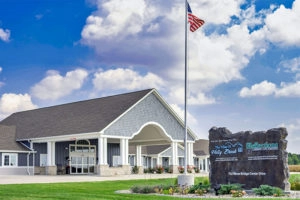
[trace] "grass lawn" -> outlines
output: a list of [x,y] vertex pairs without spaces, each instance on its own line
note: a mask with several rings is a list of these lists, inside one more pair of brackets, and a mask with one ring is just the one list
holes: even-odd
[[[149,185],[170,184],[174,184],[175,179],[148,179],[146,180],[137,180],[115,181],[92,182],[70,183],[60,183],[38,184],[20,184],[4,185],[0,185],[0,199],[11,200],[16,200],[20,199],[25,200],[48,199],[46,200],[55,199],[70,199],[74,200],[89,199],[106,200],[113,199],[117,200],[132,199],[137,200],[141,199],[146,200],[161,199],[165,200],[170,199],[189,199],[187,198],[179,198],[167,196],[161,196],[153,195],[145,194],[147,195],[139,194],[118,194],[114,191],[121,190],[126,190],[130,188],[135,185]],[[260,198],[265,200],[268,198]],[[220,199],[218,198],[210,198],[213,199]],[[196,181],[197,184],[197,178]]]

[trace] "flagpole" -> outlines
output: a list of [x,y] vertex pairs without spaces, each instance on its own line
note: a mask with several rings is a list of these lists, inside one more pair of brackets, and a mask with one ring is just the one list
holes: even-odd
[[187,84],[187,79],[188,77],[187,72],[188,74],[187,65],[187,20],[188,22],[187,15],[188,5],[187,0],[185,0],[185,65],[184,90],[184,127],[185,131],[184,138],[184,174],[187,174],[187,130],[188,132],[187,127],[187,89],[188,91]]

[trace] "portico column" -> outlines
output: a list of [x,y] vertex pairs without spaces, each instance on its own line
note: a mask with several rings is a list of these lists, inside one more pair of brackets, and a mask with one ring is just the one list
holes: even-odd
[[137,166],[139,170],[139,174],[142,174],[144,169],[143,168],[142,155],[141,148],[142,150],[141,146],[142,147],[141,145],[137,145],[136,148],[136,166]]
[[136,148],[136,164],[138,167],[142,166],[141,150],[141,145],[137,145]]
[[188,153],[187,158],[187,165],[189,166],[193,166],[193,143],[189,142],[187,142],[187,155]]
[[120,139],[120,151],[121,161],[121,165],[129,165],[128,160],[128,139]]
[[208,158],[206,156],[205,161],[205,172],[206,172],[210,171],[207,169],[209,169],[208,164]]
[[55,142],[51,141],[53,142],[47,142],[47,159],[46,174],[49,175],[56,175],[57,173],[57,169],[55,163]]
[[107,138],[99,137],[98,140],[98,165],[106,165],[107,163]]
[[171,165],[170,167],[173,173],[178,173],[178,143],[176,142],[172,142],[171,146],[172,148],[172,152]]
[[98,159],[97,174],[100,175],[105,175],[105,170],[106,172],[108,167],[107,162],[107,138],[105,137],[100,137],[102,136],[98,137]]

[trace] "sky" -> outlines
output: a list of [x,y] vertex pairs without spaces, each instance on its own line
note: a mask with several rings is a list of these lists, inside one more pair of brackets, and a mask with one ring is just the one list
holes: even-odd
[[[180,116],[184,114],[185,0],[28,0],[27,0],[0,0],[0,120],[15,112],[89,99],[152,88],[156,88],[161,95]],[[200,139],[208,139],[208,130],[213,127],[226,127],[233,133],[244,131],[266,131],[272,128],[286,127],[288,132],[288,152],[300,154],[300,35],[298,31],[300,24],[300,0],[188,0],[193,14],[204,20],[205,24],[195,32],[188,32],[188,81],[187,124]]]

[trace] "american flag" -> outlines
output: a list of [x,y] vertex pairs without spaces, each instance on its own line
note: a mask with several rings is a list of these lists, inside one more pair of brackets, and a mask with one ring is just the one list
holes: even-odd
[[188,3],[187,2],[188,10],[188,21],[190,24],[190,31],[193,32],[195,31],[205,23],[204,20],[200,19],[194,15],[193,15],[190,7]]

